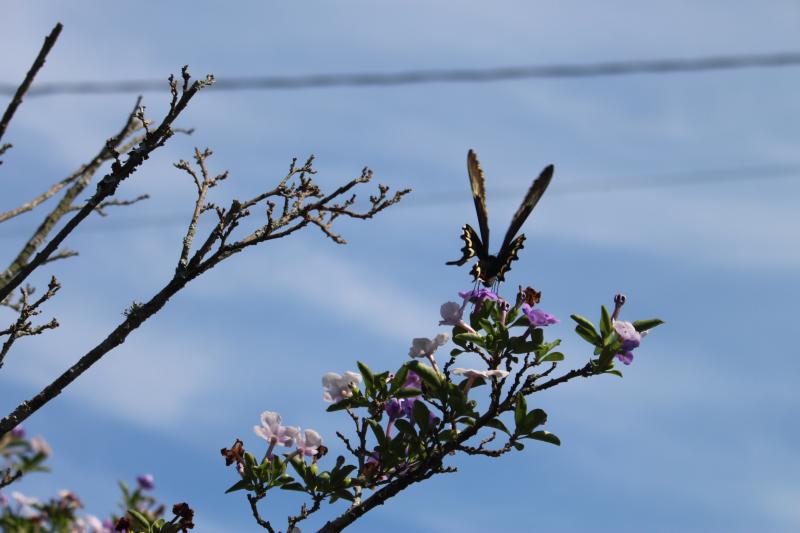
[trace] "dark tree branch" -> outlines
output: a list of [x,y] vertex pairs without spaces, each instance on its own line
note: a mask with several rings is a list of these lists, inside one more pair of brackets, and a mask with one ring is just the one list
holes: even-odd
[[[195,94],[204,87],[213,83],[213,76],[208,76],[206,80],[194,82],[183,91],[179,99],[175,97],[169,111],[156,130],[148,130],[143,141],[136,147],[128,151],[126,162],[116,161],[112,164],[111,172],[98,183],[96,192],[77,213],[65,225],[47,245],[28,263],[20,267],[17,273],[0,288],[0,300],[4,299],[56,250],[71,232],[99,205],[114,193],[121,182],[131,176],[153,151],[164,145],[173,134],[171,125],[184,109]],[[184,66],[184,86],[188,85],[188,70]]]
[[[309,212],[323,212],[334,206],[328,204],[357,184],[367,182],[372,173],[363,172],[361,177],[352,180],[329,195],[323,195],[307,176],[308,172],[300,172],[300,182],[274,194],[290,200],[292,205],[281,219],[260,228],[243,239],[227,245],[225,240],[242,219],[250,214],[249,209],[242,209],[243,205],[253,206],[257,203],[253,200],[243,203],[234,200],[228,210],[215,209],[219,220],[196,251],[187,255],[185,266],[179,265],[170,281],[146,303],[132,305],[125,313],[125,320],[102,341],[31,399],[20,404],[8,415],[0,421],[0,436],[8,432],[62,392],[65,388],[106,354],[124,342],[129,334],[161,309],[169,299],[194,279],[224,260],[249,246],[288,235],[307,224],[304,218]],[[199,206],[204,203],[203,186],[208,188],[228,174],[223,174],[210,178],[204,162],[211,152],[195,151],[201,171],[194,183],[200,183],[199,196],[190,225],[195,224]],[[385,191],[382,187],[381,200],[373,202],[368,212],[374,214],[398,202],[408,190],[400,191],[391,199],[385,199]],[[306,205],[302,203],[310,196],[323,198]],[[186,255],[187,240],[185,239],[180,253],[182,258]],[[102,181],[118,179],[113,172]],[[111,168],[127,168],[128,163]],[[98,195],[103,188],[102,182],[98,186]],[[260,195],[256,197],[265,200],[268,196]],[[148,135],[156,135],[161,127]],[[275,233],[274,228],[285,228]],[[88,212],[84,206],[80,213]],[[188,247],[193,242],[189,238]],[[92,199],[87,205],[92,205]]]
[[[62,183],[71,185],[59,202],[45,218],[6,270],[0,276],[0,287],[7,283],[26,265],[37,249],[44,241],[57,224],[72,208],[74,201],[88,185],[95,173],[105,161],[118,157],[116,147],[126,138],[142,127],[135,114],[142,100],[138,98],[133,110],[127,117],[124,125],[117,135],[106,141],[97,155],[89,162],[54,187],[63,188],[58,186]],[[129,150],[133,147],[133,143],[137,144],[142,141],[144,137],[136,137],[126,144],[125,149]],[[36,205],[31,205],[31,210]]]
[[47,56],[51,50],[60,34],[63,27],[61,23],[57,23],[51,32],[45,39],[44,43],[40,51],[22,83],[17,90],[12,100],[7,107],[0,122],[0,138],[1,140],[15,112],[23,100],[24,95],[29,88],[38,72],[44,64]]
[[60,290],[60,285],[54,276],[48,286],[47,292],[30,305],[27,300],[33,291],[31,287],[25,287],[21,289],[21,297],[19,303],[19,316],[15,323],[5,330],[0,331],[0,336],[9,335],[0,350],[0,369],[3,366],[5,357],[16,340],[24,336],[38,335],[47,329],[53,329],[60,326],[55,318],[49,322],[38,326],[33,326],[29,319],[41,313],[39,309],[42,304],[53,297]]
[[271,525],[269,521],[264,520],[260,515],[257,506],[257,504],[260,498],[250,494],[247,495],[247,496],[251,509],[253,515],[256,521],[261,527],[265,529],[271,533],[275,533],[275,531]]
[[[0,223],[32,210],[75,181],[80,179],[81,185],[67,194],[72,198],[76,197],[85,187],[99,166],[106,161],[113,158],[111,150],[105,144],[102,150],[89,164],[84,165],[71,175],[56,183],[43,193],[27,202],[19,207],[0,214]],[[126,127],[116,136],[112,138],[120,141],[139,128],[138,123],[130,121],[135,118],[132,114],[126,123]],[[125,152],[143,140],[143,136],[137,136],[121,147],[119,151]],[[72,207],[69,211],[78,210]]]

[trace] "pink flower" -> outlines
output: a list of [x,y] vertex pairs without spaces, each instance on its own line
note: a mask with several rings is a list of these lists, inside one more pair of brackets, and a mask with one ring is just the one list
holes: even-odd
[[329,402],[338,402],[343,400],[352,396],[353,392],[353,387],[358,387],[362,380],[362,376],[356,372],[348,371],[342,376],[333,372],[326,373],[321,380],[324,388],[323,397],[324,401]]
[[312,457],[318,454],[320,445],[322,446],[323,439],[319,433],[312,429],[307,429],[302,433],[297,435],[296,439],[298,452],[304,456],[310,456]]
[[297,439],[300,431],[298,427],[288,427],[280,425],[282,421],[280,413],[266,411],[261,414],[261,426],[254,426],[254,433],[268,441],[272,445],[279,445],[289,447],[293,446],[295,439]]

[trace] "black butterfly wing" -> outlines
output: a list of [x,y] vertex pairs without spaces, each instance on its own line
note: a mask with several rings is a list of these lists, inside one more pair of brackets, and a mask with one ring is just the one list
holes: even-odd
[[518,259],[518,254],[521,249],[524,248],[525,235],[521,234],[508,245],[503,247],[497,258],[498,268],[496,278],[499,282],[505,282],[505,275],[511,268],[511,263]]
[[488,213],[486,205],[485,179],[476,154],[473,150],[469,150],[467,160],[468,172],[479,225],[481,239],[485,254],[488,255],[489,239]]
[[460,237],[465,243],[461,250],[462,252],[462,257],[457,260],[447,262],[446,265],[456,265],[460,266],[466,263],[471,258],[477,255],[481,258],[482,249],[483,245],[480,238],[472,227],[466,224],[462,228],[462,233]]
[[511,222],[504,239],[498,258],[509,253],[508,249],[512,241],[544,193],[552,178],[554,167],[553,165],[547,165],[531,186],[520,206],[512,218]]

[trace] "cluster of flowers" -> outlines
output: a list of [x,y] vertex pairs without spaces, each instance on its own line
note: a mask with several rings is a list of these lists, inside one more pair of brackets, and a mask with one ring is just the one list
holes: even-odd
[[[320,434],[310,428],[302,432],[299,427],[283,426],[280,414],[266,410],[261,416],[261,425],[253,427],[255,434],[265,439],[269,444],[267,455],[271,460],[274,446],[296,447],[296,454],[302,457],[311,456],[315,462],[320,450],[324,448]],[[470,333],[478,333],[463,319],[464,312],[468,303],[474,304],[473,313],[478,313],[486,301],[498,302],[506,313],[511,306],[497,294],[485,287],[459,293],[462,303],[449,301],[441,305],[439,325],[459,327]],[[638,332],[631,322],[618,320],[617,316],[626,299],[619,294],[615,298],[616,307],[611,322],[620,340],[621,350],[615,357],[628,366],[633,361],[633,350],[638,347],[646,331]],[[342,375],[332,372],[325,374],[322,379],[324,402],[336,403],[351,397],[354,391],[363,381],[362,374],[348,370]],[[521,292],[522,300],[517,304],[533,329],[561,323],[555,316],[535,307],[541,294],[529,288]],[[439,333],[433,338],[414,338],[408,355],[412,358],[426,358],[436,372],[441,373],[434,353],[449,341],[449,334]],[[390,435],[393,422],[402,416],[411,419],[414,402],[419,400],[419,395],[390,399],[383,406],[389,420],[386,433]],[[452,368],[451,374],[467,377],[466,390],[478,379],[505,378],[510,374],[507,370],[498,369],[481,370],[469,368]],[[403,389],[421,390],[422,382],[416,373],[409,370]]]
[[[122,517],[114,514],[103,520],[94,515],[82,512],[84,505],[80,498],[72,491],[60,490],[56,497],[43,501],[14,490],[8,495],[0,491],[0,531],[68,531],[72,533],[131,533],[135,531],[147,531],[167,533],[185,532],[193,528],[193,512],[185,502],[172,507],[174,516],[169,522],[164,519],[165,506],[156,501],[149,493],[155,489],[155,479],[150,473],[136,476],[136,486],[130,490],[124,482],[119,482],[122,493],[121,507],[127,511]],[[47,471],[42,462],[54,452],[43,438],[38,436],[27,439],[25,428],[18,426],[0,439],[0,454],[5,461],[4,472],[16,472],[20,475],[38,471]]]
[[[362,362],[358,362],[359,372],[327,373],[322,377],[323,401],[330,403],[327,412],[345,410],[357,428],[353,441],[337,431],[348,452],[356,458],[356,464],[348,464],[344,456],[338,456],[332,469],[323,471],[316,461],[327,453],[321,435],[313,430],[283,425],[280,414],[268,410],[261,415],[261,425],[253,427],[256,435],[268,441],[268,451],[259,463],[238,438],[231,449],[221,449],[227,465],[235,464],[241,478],[227,492],[245,490],[257,523],[264,525],[256,506],[271,488],[305,492],[313,500],[313,507],[302,506],[300,514],[288,518],[289,531],[298,531],[294,525],[318,509],[322,500],[362,501],[362,491],[393,483],[406,474],[425,479],[432,473],[450,470],[435,461],[458,452],[496,457],[523,448],[526,439],[560,445],[559,437],[539,428],[547,422],[547,414],[541,409],[527,410],[526,397],[537,391],[535,380],[548,376],[566,356],[555,350],[561,339],[545,342],[543,328],[561,323],[555,316],[537,307],[541,294],[532,288],[520,289],[513,305],[485,287],[459,293],[461,302],[448,301],[441,305],[439,326],[451,326],[455,347],[441,369],[435,353],[450,341],[449,333],[412,339],[408,361],[395,371],[374,372]],[[591,345],[594,353],[582,368],[574,369],[539,386],[541,390],[580,376],[586,377],[608,373],[622,375],[613,365],[616,359],[628,366],[646,331],[662,323],[657,319],[629,322],[618,319],[625,297],[617,294],[613,314],[602,305],[599,328],[581,315],[570,315],[577,325],[574,331]],[[505,433],[508,441],[494,448],[487,445],[495,440],[496,431],[475,446],[466,443],[487,428]],[[462,353],[484,362],[483,368],[452,368]],[[469,398],[472,388],[489,384],[488,399],[484,413],[478,398]],[[280,457],[272,454],[276,445],[294,449]],[[542,363],[553,363],[543,374],[530,371]],[[457,384],[453,376],[464,377]]]
[[[310,457],[314,461],[325,453],[325,449],[321,435],[313,429],[307,429],[303,431],[298,427],[290,426],[283,426],[281,415],[276,412],[266,411],[261,414],[261,425],[253,427],[255,434],[264,439],[269,443],[267,458],[272,459],[275,446],[290,447],[296,447],[295,454],[301,458]],[[241,471],[243,467],[240,463],[237,467]]]

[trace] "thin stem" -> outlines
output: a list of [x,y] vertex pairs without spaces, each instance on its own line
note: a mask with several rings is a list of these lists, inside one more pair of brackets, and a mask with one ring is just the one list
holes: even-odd
[[0,138],[1,140],[16,110],[22,102],[24,95],[29,88],[38,72],[44,64],[47,56],[51,50],[59,36],[63,28],[62,23],[57,23],[51,32],[45,39],[44,43],[40,51],[22,83],[17,90],[12,100],[7,107],[3,116],[0,120]]

